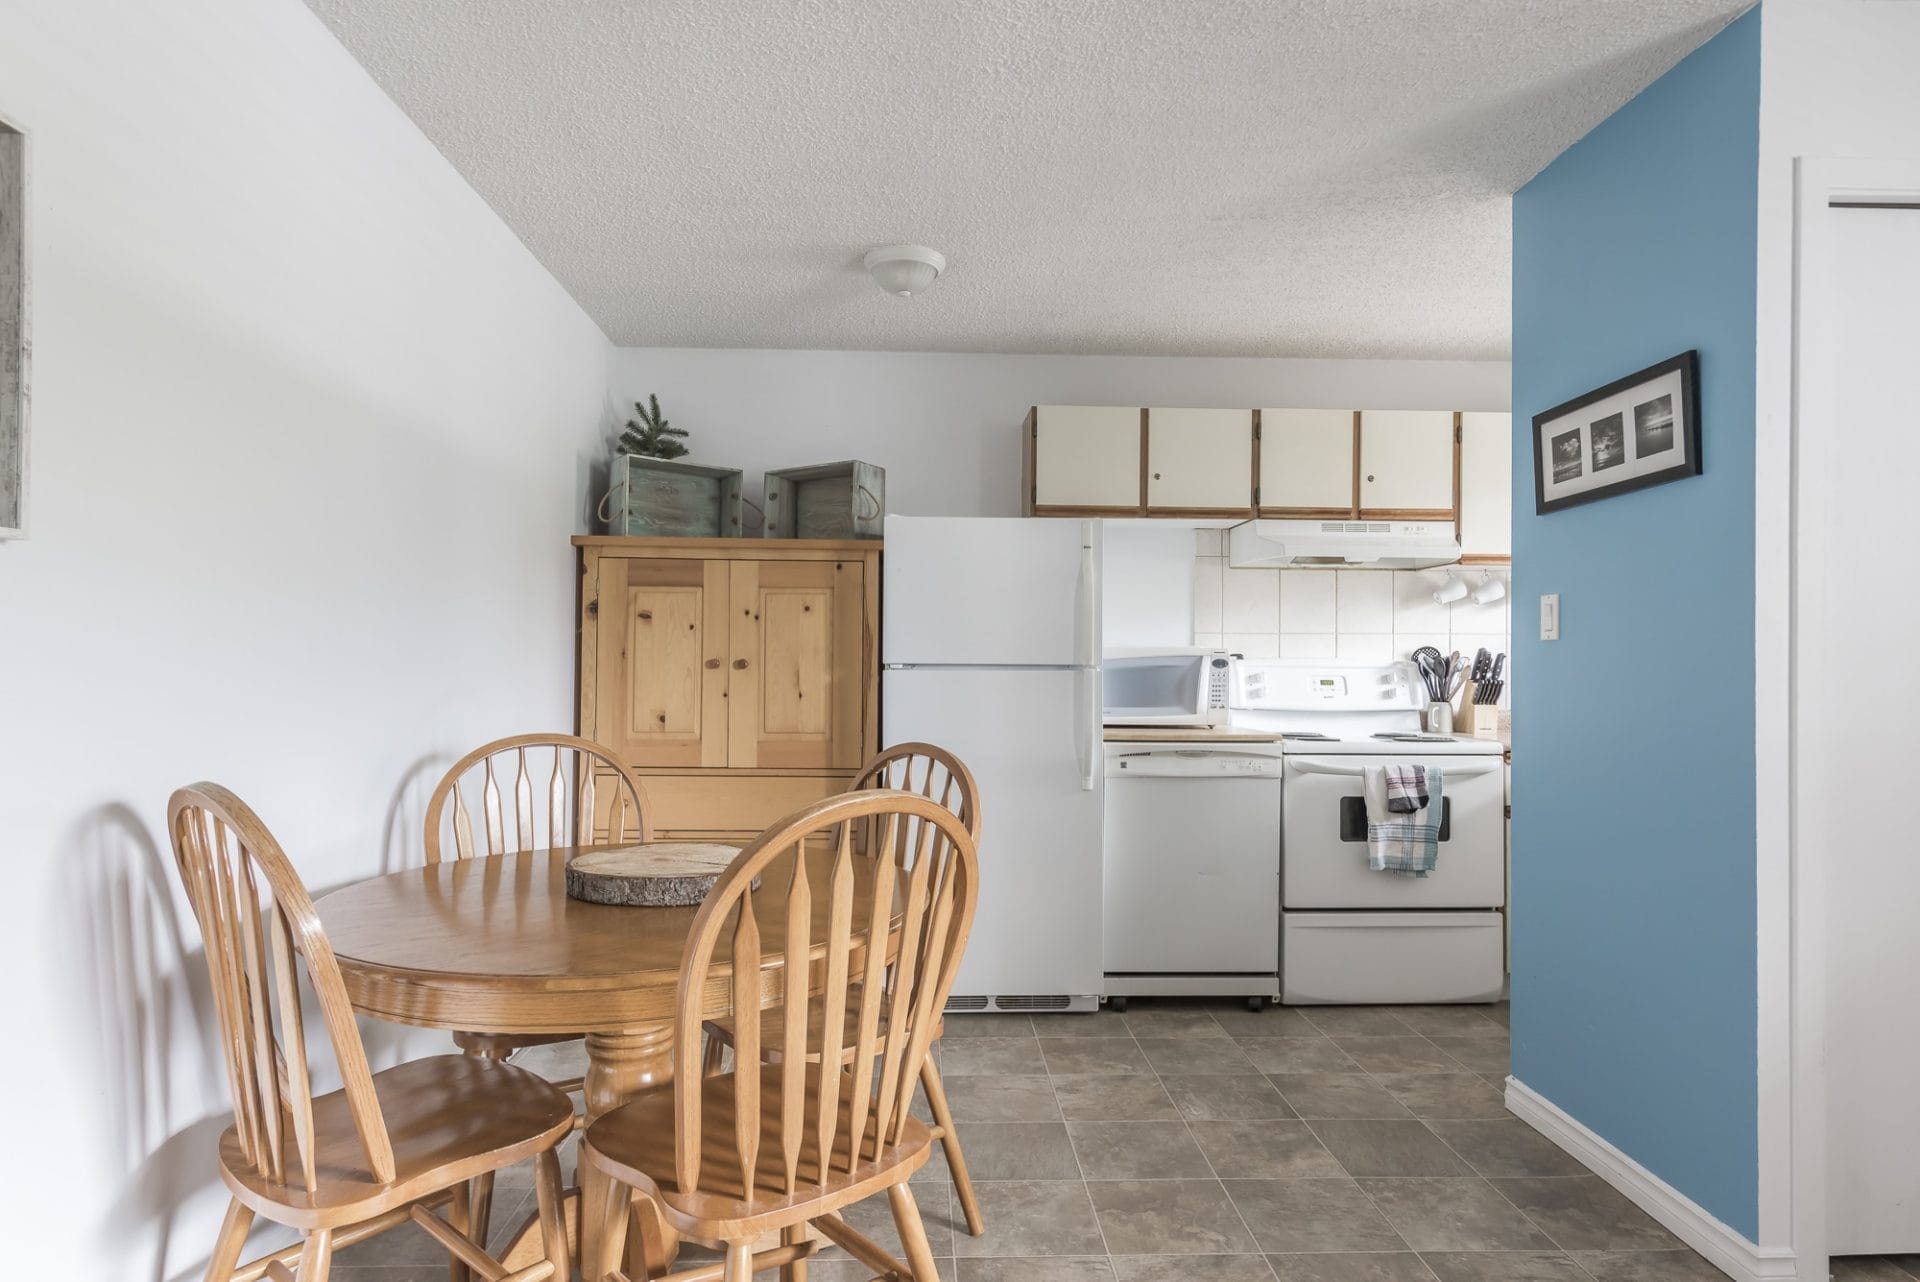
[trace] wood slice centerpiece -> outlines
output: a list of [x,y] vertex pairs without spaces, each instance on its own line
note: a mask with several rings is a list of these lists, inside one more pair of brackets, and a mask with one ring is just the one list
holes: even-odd
[[736,846],[714,843],[669,841],[642,844],[584,852],[569,861],[566,872],[567,896],[585,902],[618,906],[674,907],[699,905],[740,851]]

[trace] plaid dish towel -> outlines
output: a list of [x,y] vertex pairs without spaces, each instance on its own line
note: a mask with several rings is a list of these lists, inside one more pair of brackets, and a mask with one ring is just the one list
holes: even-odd
[[1406,765],[1391,765],[1384,767],[1387,811],[1398,814],[1413,814],[1427,805],[1429,800],[1425,768],[1416,764]]
[[1436,865],[1440,820],[1443,808],[1443,772],[1437,768],[1424,768],[1427,804],[1409,815],[1390,810],[1387,779],[1392,771],[1423,768],[1402,766],[1366,767],[1363,785],[1367,815],[1367,854],[1369,870],[1426,878]]

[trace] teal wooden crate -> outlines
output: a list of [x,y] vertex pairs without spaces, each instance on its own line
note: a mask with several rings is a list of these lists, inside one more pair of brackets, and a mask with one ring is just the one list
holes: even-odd
[[740,537],[742,533],[742,471],[622,454],[613,460],[608,532],[613,535],[659,537]]
[[770,471],[765,474],[765,533],[768,537],[835,539],[882,538],[885,509],[885,470],[877,465],[852,460],[826,464]]

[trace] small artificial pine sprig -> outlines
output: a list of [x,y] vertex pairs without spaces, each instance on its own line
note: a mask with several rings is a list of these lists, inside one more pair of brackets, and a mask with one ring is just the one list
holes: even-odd
[[689,448],[679,439],[689,436],[685,430],[671,427],[661,412],[656,395],[650,394],[646,405],[635,402],[638,421],[629,421],[619,440],[619,449],[624,453],[661,459],[675,458],[686,454]]

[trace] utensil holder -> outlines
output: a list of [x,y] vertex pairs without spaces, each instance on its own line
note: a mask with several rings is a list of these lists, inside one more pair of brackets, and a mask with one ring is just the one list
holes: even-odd
[[1428,705],[1423,720],[1423,728],[1427,733],[1438,734],[1454,734],[1454,711],[1451,704],[1443,701],[1435,701]]

